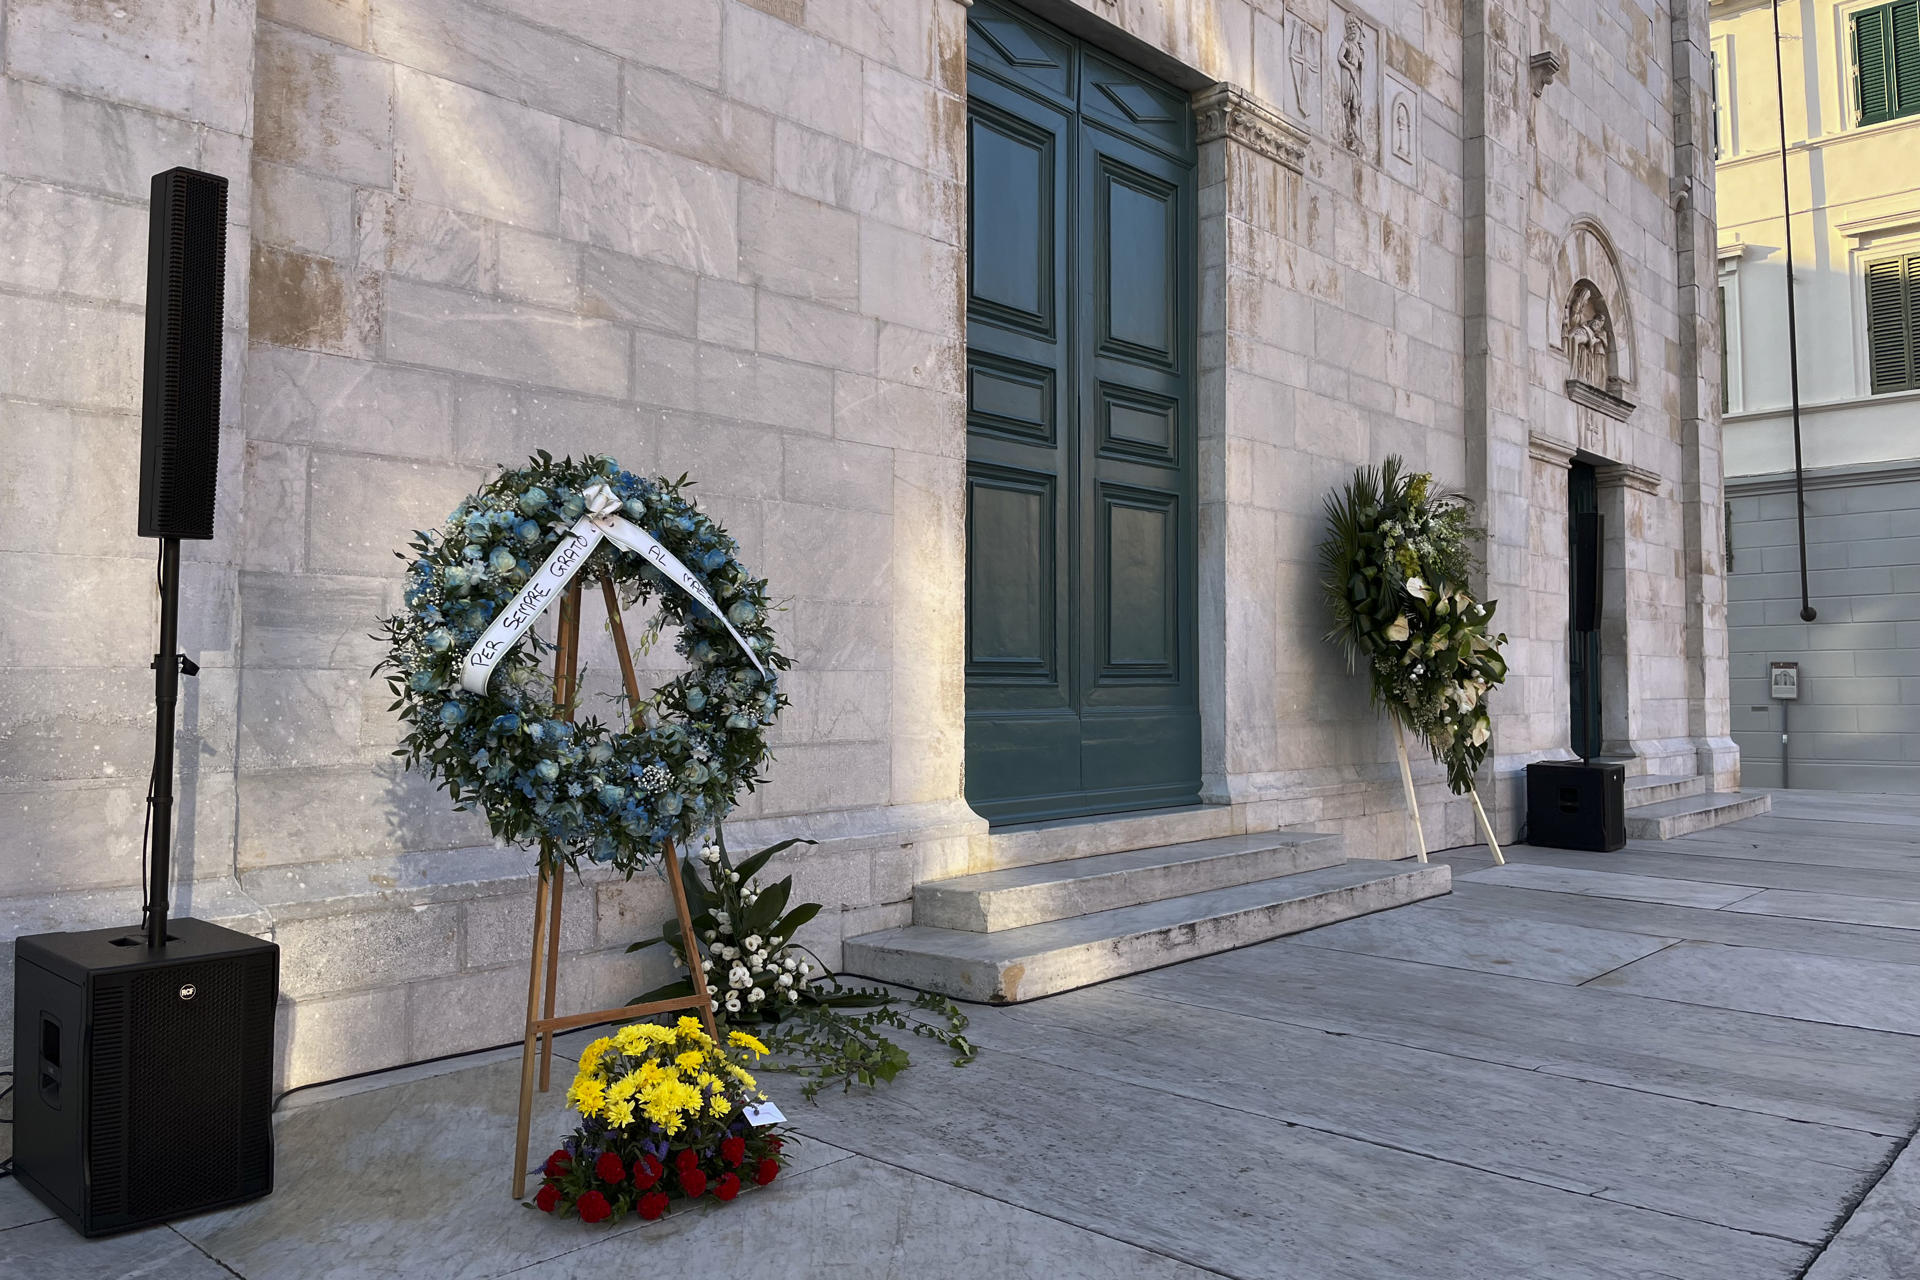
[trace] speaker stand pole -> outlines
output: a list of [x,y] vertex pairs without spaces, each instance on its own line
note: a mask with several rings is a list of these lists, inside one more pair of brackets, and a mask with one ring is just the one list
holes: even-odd
[[151,854],[145,927],[149,949],[165,947],[169,903],[176,716],[181,665],[177,651],[179,598],[180,540],[170,536],[161,538],[160,561],[160,634],[158,651],[154,660],[156,713],[150,837]]

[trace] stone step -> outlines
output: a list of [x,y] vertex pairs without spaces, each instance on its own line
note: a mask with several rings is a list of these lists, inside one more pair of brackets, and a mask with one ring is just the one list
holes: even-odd
[[849,973],[973,1001],[1004,1004],[1028,1000],[1301,931],[1449,892],[1450,868],[1442,862],[1348,860],[1334,865],[1261,881],[989,933],[915,925],[849,939],[843,945],[843,969]]
[[1758,792],[1726,792],[1698,795],[1642,806],[1631,810],[1626,817],[1627,834],[1630,839],[1664,840],[1766,814],[1771,811],[1771,795]]
[[923,883],[914,887],[914,924],[952,930],[994,932],[1282,876],[1333,865],[1343,860],[1341,837],[1317,832],[1270,831],[1078,857]]
[[990,831],[987,863],[984,872],[1059,860],[1210,839],[1235,834],[1231,806],[1194,805],[1181,807],[995,827]]
[[1645,774],[1626,778],[1624,785],[1625,806],[1629,811],[1640,807],[1706,794],[1707,778],[1698,775],[1685,776]]

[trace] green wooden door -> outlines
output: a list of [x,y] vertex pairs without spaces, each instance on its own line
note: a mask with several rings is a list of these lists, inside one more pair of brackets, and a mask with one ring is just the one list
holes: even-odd
[[1192,802],[1199,786],[1199,733],[1194,665],[1195,520],[1193,391],[1194,187],[1192,124],[1185,96],[1017,11],[980,1],[969,14],[967,796],[977,810],[997,823]]

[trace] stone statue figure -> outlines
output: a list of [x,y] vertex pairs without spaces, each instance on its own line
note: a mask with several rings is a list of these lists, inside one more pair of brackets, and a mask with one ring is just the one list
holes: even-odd
[[1563,341],[1575,380],[1602,390],[1609,389],[1613,340],[1610,320],[1605,303],[1596,286],[1585,279],[1576,284],[1570,300],[1563,327]]
[[1412,161],[1414,157],[1412,111],[1409,101],[1404,95],[1395,100],[1393,107],[1393,154],[1402,161]]
[[1343,119],[1343,143],[1348,149],[1358,152],[1362,147],[1361,130],[1364,107],[1362,89],[1364,58],[1363,29],[1358,18],[1350,15],[1346,18],[1344,38],[1338,53],[1339,93]]

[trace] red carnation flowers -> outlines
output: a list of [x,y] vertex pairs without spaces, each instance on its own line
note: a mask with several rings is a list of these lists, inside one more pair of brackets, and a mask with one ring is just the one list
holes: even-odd
[[559,1201],[560,1195],[558,1187],[551,1183],[547,1183],[540,1188],[535,1196],[535,1206],[543,1212],[551,1214]]
[[756,1184],[764,1186],[772,1182],[776,1177],[780,1168],[779,1162],[770,1156],[762,1159],[757,1165],[754,1176]]
[[707,1175],[702,1171],[696,1168],[690,1172],[683,1171],[680,1175],[680,1183],[683,1190],[689,1198],[697,1198],[705,1193],[707,1186]]
[[650,1154],[644,1154],[633,1164],[632,1173],[634,1185],[641,1190],[649,1189],[660,1179],[664,1172],[664,1167],[660,1160]]
[[641,1196],[636,1204],[637,1211],[642,1219],[650,1221],[658,1219],[667,1211],[669,1200],[667,1194],[661,1191],[651,1191]]
[[728,1166],[736,1168],[741,1164],[745,1156],[746,1144],[743,1137],[737,1135],[726,1138],[722,1141],[719,1148],[721,1157]]
[[738,1194],[741,1188],[740,1178],[735,1174],[730,1172],[722,1175],[718,1180],[713,1189],[714,1196],[723,1202],[733,1200]]
[[590,1190],[581,1195],[576,1203],[576,1207],[583,1221],[591,1224],[602,1221],[609,1217],[612,1211],[612,1206],[603,1194],[596,1190]]
[[565,1175],[573,1163],[572,1156],[562,1149],[553,1152],[549,1157],[544,1167],[544,1172],[547,1177],[557,1178]]
[[600,1155],[594,1166],[596,1176],[602,1181],[611,1184],[617,1184],[625,1180],[626,1170],[618,1155],[610,1150]]

